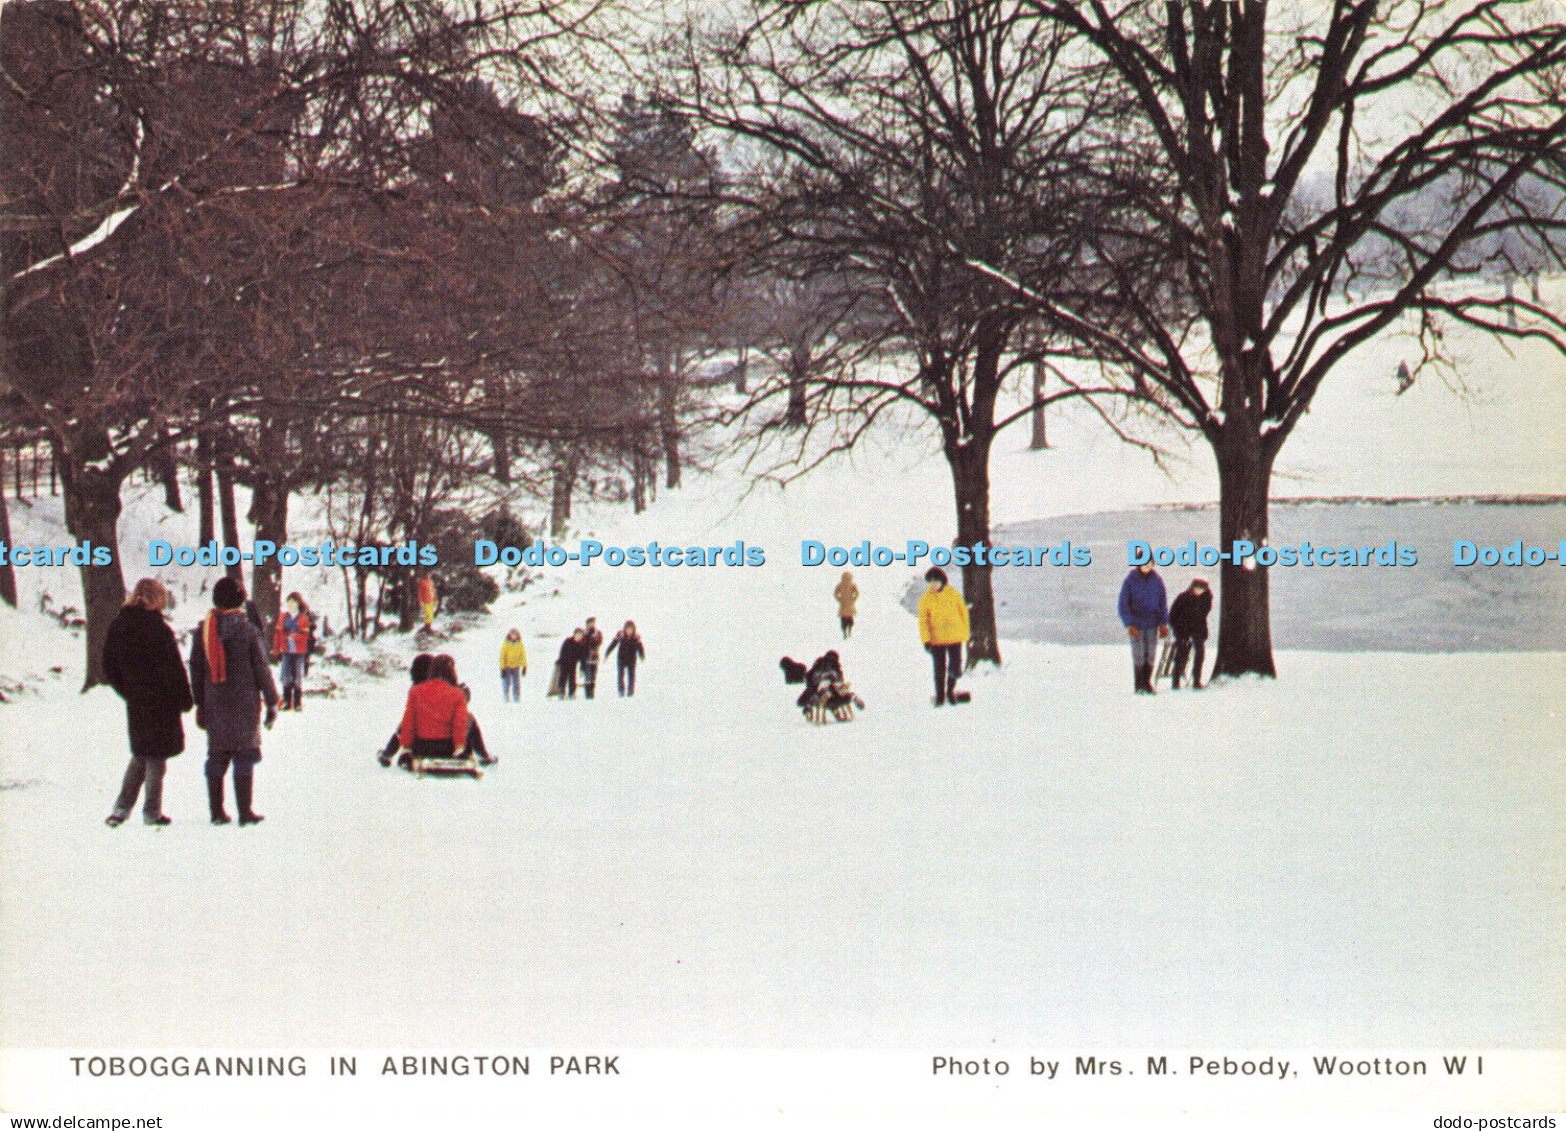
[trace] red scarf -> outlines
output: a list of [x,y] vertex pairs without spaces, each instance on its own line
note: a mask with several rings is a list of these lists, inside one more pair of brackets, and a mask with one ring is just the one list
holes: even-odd
[[213,683],[222,683],[226,681],[226,658],[224,648],[218,632],[219,618],[222,612],[214,609],[203,622],[202,631],[202,643],[207,662],[209,680]]

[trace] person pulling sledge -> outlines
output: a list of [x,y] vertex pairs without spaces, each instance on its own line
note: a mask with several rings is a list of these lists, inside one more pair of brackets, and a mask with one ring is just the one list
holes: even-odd
[[312,615],[301,594],[294,591],[287,596],[285,609],[275,624],[272,651],[279,661],[279,679],[282,701],[279,710],[288,711],[302,710],[302,682],[314,637]]
[[1177,595],[1169,610],[1169,624],[1174,636],[1174,649],[1171,673],[1171,688],[1178,691],[1184,676],[1188,655],[1193,659],[1191,687],[1199,691],[1203,686],[1201,676],[1208,633],[1207,619],[1212,608],[1213,596],[1204,579],[1195,578],[1188,588]]
[[945,572],[938,567],[931,567],[924,576],[929,586],[918,602],[918,618],[922,642],[932,657],[936,707],[969,701],[966,692],[957,692],[956,683],[962,669],[962,646],[968,642],[970,635],[968,607],[961,593],[950,586]]
[[587,655],[586,633],[583,628],[577,628],[562,642],[547,695],[573,699],[576,693],[578,669]]

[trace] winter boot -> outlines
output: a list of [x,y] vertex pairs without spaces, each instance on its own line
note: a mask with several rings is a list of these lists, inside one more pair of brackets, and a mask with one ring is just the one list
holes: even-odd
[[224,808],[224,784],[222,778],[214,778],[208,775],[207,782],[211,820],[213,825],[225,825],[231,823],[232,819],[226,812]]
[[254,825],[265,819],[252,811],[253,778],[248,776],[243,778],[236,776],[235,783],[236,805],[238,809],[240,826]]
[[166,826],[172,823],[171,819],[165,815],[160,814],[156,815],[144,815],[144,824],[151,826]]
[[129,810],[116,809],[105,821],[106,825],[112,828],[116,828],[123,824],[129,814]]
[[1156,691],[1153,685],[1153,679],[1154,669],[1152,665],[1144,665],[1142,669],[1143,674],[1142,679],[1143,692],[1148,695],[1155,695]]
[[302,685],[295,685],[293,689],[293,705],[296,712],[302,710]]

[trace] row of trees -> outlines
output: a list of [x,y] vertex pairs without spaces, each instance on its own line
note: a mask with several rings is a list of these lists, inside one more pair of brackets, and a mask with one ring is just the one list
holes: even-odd
[[[628,54],[623,9],[585,1],[351,0],[149,4],[124,0],[16,0],[0,9],[0,193],[3,410],[11,424],[44,431],[56,448],[72,536],[113,545],[121,484],[148,465],[176,484],[184,451],[205,508],[237,540],[232,484],[249,486],[256,536],[283,542],[291,495],[330,486],[342,528],[362,540],[430,539],[439,513],[477,483],[549,500],[558,531],[582,479],[623,469],[638,507],[655,483],[680,486],[703,358],[726,358],[755,436],[793,427],[810,462],[856,440],[894,405],[932,420],[952,476],[958,542],[989,540],[989,456],[999,433],[1057,400],[1083,400],[1113,429],[1126,404],[1177,422],[1209,443],[1220,473],[1220,539],[1265,543],[1271,466],[1328,373],[1369,338],[1417,313],[1427,359],[1441,359],[1443,323],[1566,345],[1566,324],[1535,295],[1453,283],[1454,277],[1559,266],[1566,31],[1551,7],[1521,0],[1450,4],[1329,1],[1279,16],[1262,3],[1032,0],[827,0],[711,6]],[[1217,671],[1273,673],[1266,569],[1224,565]],[[999,660],[988,566],[963,571],[975,631],[970,660]],[[117,567],[84,567],[90,658],[124,589]],[[275,565],[253,579],[263,606],[276,604]]]

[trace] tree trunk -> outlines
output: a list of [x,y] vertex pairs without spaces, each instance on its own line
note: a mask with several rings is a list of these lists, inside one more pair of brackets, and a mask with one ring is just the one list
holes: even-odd
[[[14,570],[8,553],[5,563],[0,566],[0,598],[13,608],[17,606],[17,594]],[[10,547],[12,543],[9,525],[8,508],[4,491],[4,450],[0,447],[0,544]]]
[[[240,548],[237,512],[235,501],[233,456],[226,443],[219,443],[216,463],[216,472],[218,503],[222,532],[222,546]],[[241,565],[237,563],[225,567],[225,574],[238,582],[243,583],[243,573]]]
[[[0,447],[0,544],[11,546],[11,511],[6,507],[5,494],[5,450]],[[6,555],[5,566],[0,566],[0,599],[12,608],[16,608],[16,570],[11,564],[11,555]]]
[[554,467],[551,506],[551,536],[558,541],[564,537],[571,514],[572,495],[582,456],[578,449],[573,449]]
[[85,564],[79,567],[85,608],[86,630],[86,674],[82,691],[104,683],[102,653],[109,626],[123,603],[126,592],[120,560],[117,533],[117,520],[121,509],[120,490],[123,476],[100,468],[75,466],[75,460],[69,457],[61,460],[67,529],[77,542],[91,541],[93,550],[103,546],[110,550],[111,562],[104,565]]
[[508,486],[512,481],[510,440],[508,433],[502,428],[496,428],[489,435],[493,454],[494,476],[497,482]]
[[202,546],[207,545],[216,538],[215,511],[213,489],[213,463],[210,438],[204,430],[197,438],[196,461],[196,488],[198,497],[199,527],[198,543]]
[[648,461],[641,445],[639,436],[632,454],[632,497],[634,513],[640,514],[645,511],[647,504],[647,481],[649,473],[647,466]]
[[807,378],[811,363],[809,345],[790,350],[788,365],[789,370],[788,397],[784,423],[790,427],[803,427],[807,421]]
[[[249,516],[257,541],[268,541],[278,548],[286,544],[289,492],[274,476],[258,473],[254,486]],[[274,625],[280,613],[282,566],[275,553],[264,562],[253,565],[251,593],[264,625]],[[264,642],[270,646],[270,638]]]
[[[1269,571],[1250,560],[1249,565],[1228,560],[1221,564],[1220,616],[1218,649],[1212,675],[1257,674],[1276,677],[1270,633]],[[1259,547],[1267,543],[1269,486],[1273,458],[1249,426],[1226,430],[1215,445],[1220,478],[1220,551],[1232,552],[1234,540],[1245,540]]]
[[[971,548],[981,543],[988,547],[990,536],[990,489],[988,465],[990,443],[988,439],[969,443],[947,453],[953,477],[958,523],[957,545]],[[971,668],[981,661],[1001,663],[992,586],[992,569],[986,556],[985,565],[972,561],[962,569],[963,578],[962,591],[969,608],[970,634],[966,666]]]
[[680,452],[681,436],[679,418],[680,385],[679,366],[675,358],[660,359],[659,390],[659,424],[666,471],[666,486],[672,490],[681,485],[681,456]]

